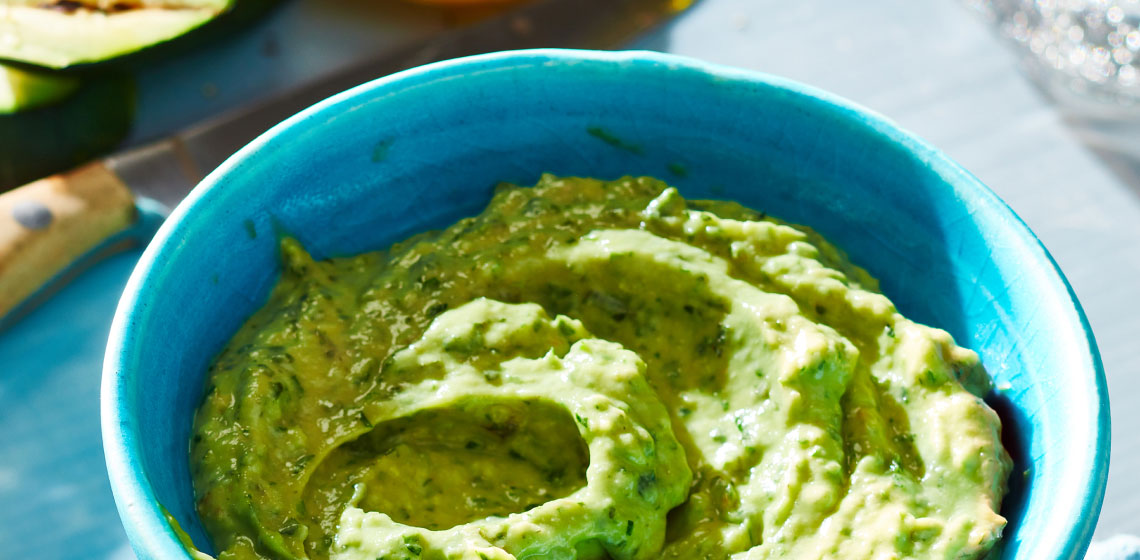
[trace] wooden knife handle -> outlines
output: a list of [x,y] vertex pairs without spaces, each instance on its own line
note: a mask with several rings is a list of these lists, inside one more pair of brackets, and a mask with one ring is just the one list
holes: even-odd
[[102,163],[92,163],[77,169],[33,182],[0,195],[0,318],[6,314],[72,263],[107,239],[129,227],[138,216],[132,195],[123,182]]

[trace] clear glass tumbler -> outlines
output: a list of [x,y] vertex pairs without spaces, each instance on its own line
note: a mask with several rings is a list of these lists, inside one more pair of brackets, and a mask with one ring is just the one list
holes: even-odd
[[1052,97],[1079,134],[1094,148],[1123,153],[1140,161],[1140,0],[967,0],[968,4],[993,23],[998,31],[1024,55],[1026,69],[1039,85]]

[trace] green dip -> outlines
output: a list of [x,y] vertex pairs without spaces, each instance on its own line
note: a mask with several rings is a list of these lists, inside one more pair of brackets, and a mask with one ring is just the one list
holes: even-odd
[[612,182],[546,176],[533,188],[501,186],[484,213],[376,253],[316,262],[293,239],[282,242],[284,272],[268,303],[244,325],[210,368],[206,397],[196,416],[190,454],[199,512],[223,559],[564,559],[975,558],[992,548],[1006,523],[997,512],[1012,464],[1000,441],[1001,421],[981,399],[990,383],[974,352],[956,346],[948,333],[902,318],[871,277],[816,233],[728,202],[687,201],[659,180],[631,177]]

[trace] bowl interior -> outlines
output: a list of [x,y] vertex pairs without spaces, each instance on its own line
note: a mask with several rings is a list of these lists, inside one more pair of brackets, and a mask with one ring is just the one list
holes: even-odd
[[686,197],[730,199],[819,230],[882,281],[882,288],[910,318],[949,330],[960,344],[976,350],[1002,389],[988,399],[1007,423],[1006,436],[1017,464],[1003,513],[1011,520],[998,558],[1080,558],[1099,513],[1107,466],[1107,403],[1102,372],[1085,318],[1049,256],[1016,216],[979,182],[940,154],[878,116],[823,93],[790,82],[658,54],[530,51],[477,57],[425,67],[368,84],[324,102],[270,131],[209,177],[164,226],[135,271],[117,313],[104,374],[104,436],[112,484],[128,534],[141,558],[176,558],[181,553],[158,505],[165,506],[204,551],[211,549],[195,513],[187,457],[190,422],[203,393],[205,367],[249,314],[262,304],[279,273],[277,242],[282,231],[297,237],[318,257],[357,254],[481,211],[498,181],[533,184],[542,172],[610,178],[650,174],[678,186]]

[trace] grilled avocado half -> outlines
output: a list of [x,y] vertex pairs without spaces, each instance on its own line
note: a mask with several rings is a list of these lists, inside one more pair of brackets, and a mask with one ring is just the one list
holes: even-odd
[[129,132],[134,109],[134,87],[130,76],[114,72],[82,77],[62,76],[55,73],[27,75],[22,69],[0,65],[0,83],[0,193],[33,180],[83,163],[108,152],[118,145]]
[[0,58],[56,69],[99,62],[139,51],[178,37],[200,27],[231,9],[237,0],[0,0]]

